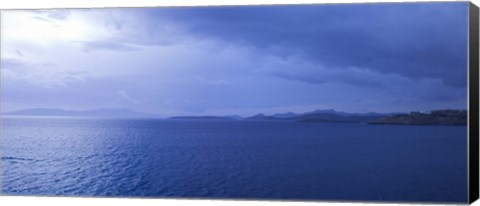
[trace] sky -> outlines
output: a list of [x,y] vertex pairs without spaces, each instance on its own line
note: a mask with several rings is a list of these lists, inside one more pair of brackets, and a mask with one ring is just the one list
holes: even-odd
[[252,115],[257,113],[304,112],[320,109],[332,109],[349,112],[395,112],[428,111],[438,109],[467,109],[468,2],[442,3],[423,3],[320,4],[314,5],[133,8],[41,10],[18,11],[1,11],[1,104],[3,112],[32,108],[56,108],[70,110],[85,110],[103,108],[124,108],[167,116],[178,115]]

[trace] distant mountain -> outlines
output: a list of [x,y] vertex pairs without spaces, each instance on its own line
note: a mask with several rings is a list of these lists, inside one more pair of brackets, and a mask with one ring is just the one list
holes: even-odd
[[328,109],[320,110],[318,109],[311,112],[307,112],[303,114],[336,114],[342,116],[354,116],[352,115],[361,116],[383,116],[388,115],[397,114],[399,113],[377,113],[373,112],[363,113],[350,113],[341,111],[337,111],[333,109]]
[[234,117],[224,116],[174,116],[167,119],[176,120],[238,120]]
[[288,113],[279,113],[272,115],[272,117],[283,118],[289,118],[294,117],[299,115],[299,114],[291,112],[286,112]]
[[38,108],[37,108],[33,108],[35,109],[29,109],[21,110],[13,112],[8,112],[3,114],[10,115],[20,115],[39,116],[68,116],[72,114],[72,111],[67,111],[59,109]]
[[355,113],[338,112],[332,109],[326,110],[316,110],[311,112],[307,112],[302,114],[298,114],[290,112],[286,113],[275,114],[270,116],[260,113],[256,115],[251,117],[245,118],[245,120],[270,120],[287,121],[310,122],[368,122],[386,116],[382,114],[372,113],[359,114]]
[[372,115],[366,114],[360,114],[338,113],[310,113],[298,117],[295,121],[306,122],[336,122],[353,123],[357,123],[364,122],[366,123],[383,117],[386,115],[376,114]]
[[326,109],[322,110],[319,109],[309,112],[304,113],[304,115],[313,114],[333,114],[340,115],[344,116],[353,115],[353,113],[340,112],[333,109]]
[[67,116],[90,117],[101,117],[124,118],[152,118],[159,117],[158,115],[146,113],[138,112],[132,110],[120,108],[108,109],[100,109],[81,111],[74,111],[58,109],[44,108],[35,108],[33,109],[29,109],[12,112],[3,113],[6,115],[19,116]]
[[284,120],[287,118],[281,118],[272,116],[268,116],[262,113],[258,113],[260,114],[257,114],[253,116],[245,118],[244,120]]
[[[414,112],[408,113],[352,113],[342,112],[331,109],[326,110],[315,110],[310,112],[300,113],[296,113],[290,112],[267,115],[260,113],[250,117],[244,118],[236,115],[220,116],[174,116],[167,119],[173,120],[206,120],[233,121],[237,120],[254,121],[281,121],[304,122],[325,122],[348,123],[390,124],[413,125],[467,125],[467,110],[453,110],[449,109],[432,111],[428,113]],[[2,115],[17,116],[62,116],[85,117],[123,118],[161,118],[159,115],[139,112],[123,108],[105,109],[100,109],[81,111],[75,111],[47,108],[36,108],[4,113]]]

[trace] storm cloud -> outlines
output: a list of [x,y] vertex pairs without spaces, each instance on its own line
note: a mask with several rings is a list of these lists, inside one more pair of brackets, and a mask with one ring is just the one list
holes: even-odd
[[[8,111],[38,106],[71,109],[91,109],[109,107],[128,107],[136,110],[170,115],[215,113],[249,115],[256,112],[268,111],[287,112],[279,110],[291,108],[298,111],[313,109],[331,108],[347,111],[366,111],[389,112],[451,108],[466,108],[468,25],[468,4],[464,2],[442,3],[404,3],[249,6],[186,7],[101,9],[82,10],[14,11],[4,12],[2,48],[2,65],[3,103]],[[36,99],[20,98],[20,94],[39,94],[58,99],[57,103]],[[26,29],[38,29],[38,32],[20,32]],[[78,99],[75,103],[69,102],[71,98]]]

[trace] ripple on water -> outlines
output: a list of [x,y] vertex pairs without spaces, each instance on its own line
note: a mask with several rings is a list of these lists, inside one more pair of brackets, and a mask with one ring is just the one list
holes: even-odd
[[[282,123],[222,122],[196,122],[140,120],[53,120],[47,124],[40,122],[50,120],[33,120],[25,119],[12,122],[5,120],[3,124],[2,191],[11,194],[60,195],[196,197],[277,198],[287,197],[296,198],[308,198],[343,197],[369,199],[400,200],[463,201],[466,197],[466,147],[466,134],[466,130],[461,127],[417,127],[413,128],[346,124],[304,124]],[[393,196],[402,192],[403,197]],[[400,171],[396,166],[403,165]],[[357,171],[357,177],[351,171]],[[423,177],[418,180],[411,177]],[[381,135],[388,134],[388,139]],[[368,168],[383,168],[378,170]]]

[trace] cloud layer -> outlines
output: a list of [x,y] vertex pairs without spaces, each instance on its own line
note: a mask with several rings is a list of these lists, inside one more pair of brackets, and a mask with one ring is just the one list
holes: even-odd
[[68,109],[89,109],[111,107],[126,107],[141,111],[170,115],[195,114],[232,114],[249,115],[261,111],[282,112],[286,109],[301,111],[316,107],[361,112],[371,111],[384,112],[439,109],[437,108],[466,108],[467,42],[468,4],[463,2],[450,3],[429,3],[268,6],[105,9],[29,11],[8,11],[2,13],[2,104],[5,111],[36,107],[52,107]]

